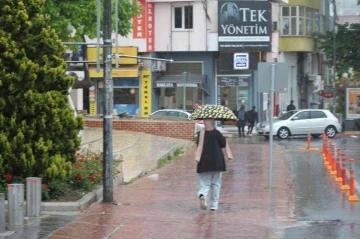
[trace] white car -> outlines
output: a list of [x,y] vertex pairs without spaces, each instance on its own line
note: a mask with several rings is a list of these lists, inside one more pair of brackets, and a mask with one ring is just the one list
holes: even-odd
[[[299,135],[307,135],[310,130],[310,135],[316,138],[320,137],[324,132],[330,138],[335,137],[337,133],[342,131],[342,129],[338,119],[328,110],[312,109],[307,109],[305,110],[300,110],[290,111],[282,115],[278,118],[274,119],[273,128],[273,135],[277,136],[281,139],[286,139],[290,136]],[[262,123],[258,123],[256,127],[259,136],[264,136],[265,138],[269,138],[270,132],[269,122],[264,122]]]
[[[152,113],[151,116],[158,116],[179,117],[181,118],[188,119],[191,114],[182,110],[174,109],[162,109]],[[195,126],[195,133],[196,133],[200,131],[205,128],[204,127],[203,120],[197,120]]]

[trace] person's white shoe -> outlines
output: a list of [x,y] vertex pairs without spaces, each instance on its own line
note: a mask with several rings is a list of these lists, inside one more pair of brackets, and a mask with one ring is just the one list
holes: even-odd
[[202,195],[199,197],[200,201],[200,209],[202,210],[206,210],[207,208],[207,204],[206,199],[204,195]]

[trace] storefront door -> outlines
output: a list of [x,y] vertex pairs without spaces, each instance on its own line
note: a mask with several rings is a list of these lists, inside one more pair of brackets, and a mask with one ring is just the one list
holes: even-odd
[[[226,106],[230,109],[236,113],[240,108],[243,104],[248,110],[252,107],[253,102],[252,99],[252,90],[253,90],[251,82],[251,75],[241,75],[237,76],[218,76],[218,104]],[[234,121],[224,121],[223,124],[228,125],[233,125]]]

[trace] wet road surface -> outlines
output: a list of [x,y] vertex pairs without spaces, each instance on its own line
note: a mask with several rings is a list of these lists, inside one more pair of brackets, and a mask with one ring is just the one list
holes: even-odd
[[[320,151],[306,151],[298,150],[302,147],[306,147],[306,139],[301,138],[281,141],[275,141],[280,145],[285,146],[287,153],[293,181],[293,188],[295,196],[296,217],[297,223],[293,226],[285,229],[284,234],[284,238],[293,239],[300,239],[304,238],[315,239],[319,238],[342,239],[360,238],[360,203],[350,203],[346,197],[347,194],[341,191],[338,186],[323,165],[323,160],[320,155]],[[349,157],[355,157],[356,161],[356,181],[360,180],[359,174],[360,170],[359,164],[360,160],[360,145],[357,139],[348,138],[344,139],[333,139],[337,146],[347,151]],[[312,146],[321,149],[322,139],[312,140]],[[360,196],[359,191],[356,195]]]

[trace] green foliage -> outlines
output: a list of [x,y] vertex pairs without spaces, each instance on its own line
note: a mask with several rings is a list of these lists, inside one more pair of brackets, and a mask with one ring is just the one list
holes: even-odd
[[[360,72],[360,24],[345,24],[343,25],[337,25],[336,42],[336,70],[339,77],[344,73],[347,73],[351,67],[355,72]],[[317,35],[317,42],[318,46],[325,54],[327,58],[331,61],[333,60],[333,31],[329,31],[324,34]]]
[[83,120],[79,117],[74,119],[74,113],[68,103],[68,90],[73,83],[72,78],[65,75],[66,67],[63,57],[65,51],[55,31],[48,26],[48,19],[42,13],[45,0],[30,0],[26,1],[10,0],[2,0],[0,11],[0,140],[0,175],[9,174],[13,177],[20,176],[24,178],[31,176],[38,176],[43,178],[44,182],[57,178],[62,179],[70,175],[71,171],[71,165],[75,158],[74,156],[80,144],[79,132],[83,127]]
[[90,190],[94,189],[95,185],[99,185],[102,181],[103,161],[101,155],[97,155],[88,151],[85,155],[77,155],[72,176],[70,179],[70,183],[74,189],[79,189]]
[[[49,16],[48,20],[51,27],[56,30],[60,38],[64,41],[68,41],[70,37],[68,28],[71,24],[76,30],[74,38],[75,41],[83,41],[83,36],[87,35],[92,38],[96,37],[97,11],[97,0],[73,0],[69,1],[47,0],[43,9],[43,14]],[[131,31],[132,25],[132,18],[141,12],[137,1],[127,0],[118,0],[119,12],[118,16],[119,20],[119,35],[126,36]],[[114,14],[115,10],[115,0],[113,0],[112,11]],[[101,1],[101,14],[103,14],[103,1]],[[113,17],[113,30],[115,25],[115,17]]]

